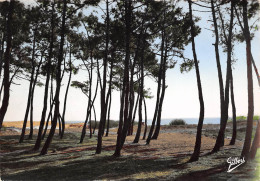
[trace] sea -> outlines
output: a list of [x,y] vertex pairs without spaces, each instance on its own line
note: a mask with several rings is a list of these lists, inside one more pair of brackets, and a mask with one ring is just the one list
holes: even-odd
[[[198,120],[200,119],[197,118],[169,118],[165,119],[161,119],[161,125],[169,125],[170,122],[175,119],[181,119],[185,121],[187,125],[188,124],[198,124]],[[220,118],[216,117],[212,118],[204,118],[204,120],[203,124],[219,124],[220,122]],[[67,121],[65,122],[70,124],[74,123],[82,123],[85,121]],[[150,125],[152,124],[152,119],[148,119],[147,121],[149,126]],[[138,121],[137,119],[134,121]]]

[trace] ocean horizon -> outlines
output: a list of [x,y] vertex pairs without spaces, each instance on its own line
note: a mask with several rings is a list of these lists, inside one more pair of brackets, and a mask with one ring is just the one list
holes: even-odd
[[[161,120],[161,125],[169,125],[170,122],[175,119],[183,119],[186,123],[187,124],[198,124],[198,118],[164,118],[162,119]],[[220,122],[220,118],[216,117],[212,118],[204,118],[204,120],[203,124],[219,124]],[[65,123],[84,123],[84,120],[80,121],[68,121]],[[152,119],[148,119],[147,121],[149,126],[150,125],[152,124]],[[138,121],[138,119],[134,120],[137,121]]]

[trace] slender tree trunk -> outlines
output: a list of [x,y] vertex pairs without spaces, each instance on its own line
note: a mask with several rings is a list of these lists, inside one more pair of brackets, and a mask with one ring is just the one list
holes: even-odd
[[12,41],[12,27],[11,29],[12,23],[15,0],[11,0],[9,6],[8,18],[7,23],[7,42],[6,49],[4,57],[4,76],[3,80],[4,88],[4,93],[3,98],[2,105],[0,109],[0,129],[1,131],[3,121],[8,107],[9,101],[9,96],[10,86],[9,80],[10,72],[10,61],[11,57]]
[[93,134],[95,134],[95,130],[97,125],[96,115],[95,106],[93,104],[93,109],[94,115],[95,123],[93,131]]
[[90,109],[89,122],[89,130],[90,134],[89,137],[92,138],[92,129],[91,116],[91,111]]
[[220,99],[220,106],[221,114],[220,121],[221,119],[220,125],[224,124],[223,123],[224,114],[223,113],[224,109],[223,111],[224,107],[224,90],[223,79],[221,67],[220,61],[219,50],[219,37],[218,26],[217,22],[215,9],[214,2],[215,1],[211,0],[211,6],[213,21],[214,25],[215,39],[215,43],[214,45],[215,49],[216,59],[218,74],[219,85]]
[[138,126],[135,138],[133,142],[134,143],[138,143],[139,141],[140,136],[141,132],[142,122],[143,118],[142,117],[142,110],[143,96],[144,92],[143,94],[144,82],[144,52],[145,44],[144,37],[142,34],[142,50],[141,55],[140,70],[141,74],[140,78],[139,89],[139,119]]
[[194,151],[189,161],[197,161],[199,158],[200,151],[201,145],[201,136],[203,123],[204,117],[204,105],[203,94],[202,90],[200,74],[198,61],[197,59],[195,43],[194,37],[195,37],[194,25],[192,11],[192,4],[191,0],[189,0],[189,12],[191,28],[191,35],[192,47],[193,55],[195,66],[197,82],[198,89],[198,93],[200,105],[200,112],[198,124],[197,129],[196,140],[195,144]]
[[233,124],[233,128],[232,137],[230,143],[230,145],[234,145],[236,140],[237,131],[236,118],[236,109],[234,95],[233,81],[233,77],[232,68],[231,71],[231,77],[230,84],[231,98],[232,110],[233,120],[232,118]]
[[248,108],[247,125],[245,139],[243,149],[241,155],[241,156],[246,158],[246,160],[249,156],[249,153],[251,145],[251,140],[253,124],[254,107],[253,92],[253,85],[252,70],[251,51],[251,46],[250,33],[248,23],[248,16],[247,18],[248,13],[247,8],[247,3],[249,3],[245,0],[242,1],[243,7],[243,12],[244,30],[244,34],[246,42],[246,46],[247,66],[247,70],[248,90]]
[[229,98],[229,93],[231,74],[231,63],[232,45],[232,39],[233,21],[234,16],[233,11],[234,7],[234,3],[235,2],[231,1],[231,13],[229,29],[229,33],[227,41],[227,67],[226,78],[225,93],[224,98],[225,96],[225,103],[223,109],[223,115],[224,115],[220,130],[219,131],[215,145],[212,151],[212,153],[214,153],[220,150],[220,147],[223,146],[224,135],[226,127],[226,125],[228,117]]
[[65,36],[65,25],[67,6],[67,1],[65,0],[63,0],[63,5],[62,20],[61,33],[60,38],[61,36],[59,51],[57,68],[56,83],[56,87],[55,100],[55,104],[54,117],[52,123],[51,129],[48,137],[41,151],[41,155],[42,155],[46,154],[50,144],[54,135],[57,123],[57,121],[59,114],[59,97],[60,93],[61,77],[61,63],[63,59],[63,52]]
[[110,113],[112,98],[111,94],[109,97],[109,104],[107,116],[107,124],[106,135],[105,136],[107,137],[109,133],[110,119]]
[[125,5],[125,29],[126,33],[125,38],[126,45],[125,43],[126,49],[124,71],[124,76],[122,92],[121,101],[120,116],[118,132],[116,148],[115,151],[114,156],[118,157],[121,155],[122,143],[122,138],[123,134],[124,134],[122,130],[123,122],[123,115],[124,117],[124,124],[128,123],[127,122],[128,114],[128,104],[129,84],[129,71],[130,51],[130,46],[131,26],[131,19],[132,5],[132,1],[130,0],[126,0],[124,1]]
[[30,114],[30,132],[28,138],[28,139],[32,139],[33,135],[33,111],[34,103],[33,105],[34,101],[34,92],[38,77],[40,69],[40,67],[42,63],[43,57],[43,53],[41,56],[41,59],[38,66],[37,67],[35,78],[33,82],[33,84],[31,92],[31,100],[30,109],[31,107]]
[[166,85],[166,67],[167,55],[168,57],[167,52],[167,39],[165,42],[166,46],[165,50],[165,54],[163,58],[164,59],[163,63],[162,78],[162,88],[161,92],[162,91],[159,104],[157,116],[157,123],[155,131],[152,137],[152,139],[157,139],[159,135],[161,120],[161,115],[163,102],[165,93]]
[[70,65],[69,70],[69,78],[68,83],[66,89],[64,101],[64,103],[62,117],[61,122],[62,120],[62,129],[60,137],[62,139],[64,134],[65,128],[65,118],[66,108],[68,93],[70,85],[72,74],[72,68],[71,55],[71,51],[70,49],[70,53],[69,57],[70,55],[69,67]]
[[147,139],[146,138],[147,128],[147,110],[146,106],[145,97],[143,97],[144,106],[145,114],[145,127],[144,131],[143,140]]
[[130,134],[128,135],[133,135],[133,129],[135,121],[136,114],[139,100],[140,93],[139,95],[139,92],[136,100],[134,111],[133,113],[133,117],[131,123],[130,130]]
[[[152,123],[146,142],[146,143],[148,146],[150,142],[152,137],[155,125],[156,120],[158,113],[159,105],[160,101],[161,87],[162,76],[163,68],[163,62],[164,46],[165,41],[164,30],[164,26],[162,32],[161,49],[161,55],[160,66],[158,76],[158,81],[157,92],[157,96],[155,110]],[[165,16],[165,11],[164,14]]]
[[41,139],[43,140],[46,134],[48,127],[49,120],[54,120],[51,118],[53,118],[52,114],[52,110],[55,103],[54,101],[53,94],[53,78],[51,78],[51,84],[50,97],[50,101],[49,105],[50,103],[50,108],[46,123],[43,134],[42,135]]
[[[94,104],[96,98],[98,87],[98,78],[97,80],[95,94],[93,99],[91,102],[91,96],[92,92],[91,94],[92,84],[92,66],[91,68],[91,72],[89,72],[90,81],[89,96],[89,100],[88,104],[87,113],[84,125],[83,126],[80,142],[81,143],[83,142],[86,132],[86,127],[88,119],[91,113],[91,110]],[[92,58],[93,58],[91,53],[91,67],[93,63]]]
[[[95,130],[97,125],[96,114],[95,110],[95,106],[93,104],[93,109],[94,113],[95,123],[93,131],[93,134],[95,134]],[[96,86],[95,95],[94,97],[96,97],[98,89],[98,87],[99,79],[97,78]],[[94,100],[93,99],[93,101],[94,101]]]
[[[1,41],[1,45],[0,56],[0,80],[2,75],[3,61],[4,48],[5,36],[5,32],[6,34],[5,26],[3,29]],[[6,15],[5,13],[4,22],[6,22]],[[1,98],[1,93],[0,96]]]
[[103,63],[104,68],[103,69],[103,85],[101,89],[101,117],[99,125],[98,136],[97,146],[96,150],[96,154],[100,154],[101,153],[102,145],[102,138],[104,133],[104,129],[106,120],[106,114],[107,110],[106,99],[106,83],[107,83],[106,79],[107,69],[108,57],[109,51],[108,53],[109,35],[109,14],[109,2],[110,1],[106,0],[106,40],[105,51],[105,55]]
[[[20,138],[19,143],[22,143],[24,139],[26,128],[29,113],[31,106],[32,94],[32,90],[34,81],[35,65],[34,66],[35,48],[36,39],[35,34],[36,33],[34,30],[33,45],[32,55],[31,64],[31,74],[29,88],[29,92],[28,94],[27,105],[24,120],[21,134]],[[30,120],[30,133],[29,138],[33,137],[32,136],[33,128],[32,120]],[[32,117],[29,118],[32,119]]]
[[260,120],[258,120],[256,131],[252,145],[250,151],[249,155],[249,159],[252,160],[255,158],[257,150],[260,146]]
[[61,120],[59,115],[57,118],[57,122],[59,126],[59,136],[61,136],[61,123],[62,125]]
[[42,139],[42,134],[45,121],[47,109],[48,93],[49,89],[48,91],[49,86],[50,74],[51,61],[53,53],[54,29],[54,2],[52,5],[52,9],[51,26],[51,33],[50,40],[49,53],[47,65],[47,72],[45,86],[44,94],[43,109],[42,111],[40,124],[36,141],[35,145],[33,149],[35,151],[39,150],[41,143],[41,141],[44,137],[44,135]]

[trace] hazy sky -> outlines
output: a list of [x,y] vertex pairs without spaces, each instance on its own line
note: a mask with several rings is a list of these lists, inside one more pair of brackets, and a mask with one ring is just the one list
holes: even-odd
[[[214,47],[212,45],[215,41],[211,31],[204,28],[213,29],[207,21],[211,19],[210,14],[194,12],[194,14],[201,17],[199,25],[202,29],[201,34],[195,39],[197,55],[199,62],[203,93],[205,105],[205,117],[219,117],[220,113],[219,89]],[[168,87],[166,90],[162,113],[162,118],[197,118],[199,115],[199,105],[195,70],[181,74],[179,70],[179,63],[175,68],[167,71],[166,80]],[[247,87],[246,54],[245,43],[241,44],[236,44],[234,53],[237,60],[233,67],[235,99],[237,111],[237,115],[247,115]],[[10,121],[23,120],[26,107],[29,83],[25,81],[15,81],[21,83],[21,85],[12,85],[11,88],[9,107],[4,121]],[[79,90],[71,87],[68,96],[66,118],[67,121],[84,120],[86,115],[87,99],[85,95]],[[35,91],[34,108],[34,121],[40,120],[43,103],[44,88],[37,87]],[[260,70],[260,53],[259,49],[260,37],[260,32],[258,31],[252,43],[252,53],[254,57],[256,65]],[[118,92],[114,91],[112,99],[111,115],[111,119],[118,120],[120,101]],[[254,74],[254,96],[255,114],[260,115],[260,89],[257,83],[255,73]],[[155,103],[155,98],[146,101],[148,114],[148,118],[152,119]],[[152,95],[156,95],[157,84],[150,79],[145,79],[145,88],[151,88]],[[61,92],[61,113],[62,111],[66,83],[69,75],[65,75]],[[221,53],[221,59],[223,76],[225,79],[226,65],[226,54]],[[82,70],[79,74],[72,77],[73,80],[86,80],[87,76]],[[185,57],[192,58],[191,44],[185,48]],[[97,97],[95,105],[97,112],[97,116],[99,119],[100,102],[100,98]],[[184,10],[188,10],[187,2],[182,3]],[[199,9],[195,5],[193,9]],[[45,78],[42,78],[42,82],[45,82]],[[231,108],[230,110],[230,116],[232,116]],[[87,10],[92,12],[92,9]]]

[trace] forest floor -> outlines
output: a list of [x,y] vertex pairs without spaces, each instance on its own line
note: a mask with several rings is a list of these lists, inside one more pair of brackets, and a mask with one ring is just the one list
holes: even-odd
[[19,126],[14,127],[5,123],[5,129],[0,132],[0,144],[1,180],[105,180],[190,180],[260,180],[260,152],[258,151],[256,160],[241,165],[230,173],[227,172],[229,166],[226,160],[230,157],[239,157],[241,152],[246,126],[246,122],[238,122],[238,134],[236,144],[232,146],[229,145],[232,129],[232,123],[228,123],[227,127],[225,145],[218,153],[212,154],[208,154],[214,146],[216,136],[218,131],[219,125],[203,125],[203,132],[201,154],[199,161],[189,163],[188,161],[193,151],[196,134],[196,125],[174,126],[162,126],[158,140],[152,140],[150,145],[146,145],[142,137],[138,144],[133,144],[134,136],[128,136],[122,151],[122,156],[118,158],[112,156],[115,150],[116,136],[116,129],[111,129],[109,137],[103,137],[103,146],[101,154],[95,154],[97,139],[95,134],[91,139],[86,135],[84,142],[79,145],[79,140],[81,132],[80,124],[68,125],[63,140],[59,139],[58,135],[55,135],[47,155],[39,156],[39,152],[35,152],[31,151],[35,142],[37,130],[33,130],[35,134],[32,140],[25,139],[23,143],[19,144],[20,128]]

